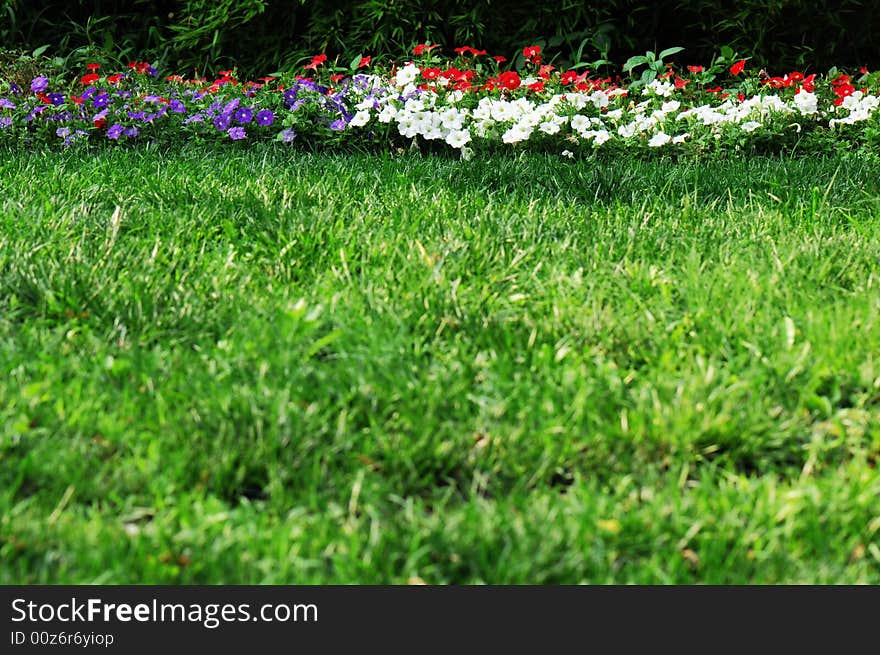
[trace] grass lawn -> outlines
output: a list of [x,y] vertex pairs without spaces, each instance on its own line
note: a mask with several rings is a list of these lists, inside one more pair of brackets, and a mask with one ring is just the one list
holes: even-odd
[[572,161],[537,154],[460,161],[420,155],[309,155],[260,146],[249,150],[109,150],[95,154],[0,154],[0,583],[404,583],[416,577],[430,583],[880,583],[880,160],[860,158],[688,162]]

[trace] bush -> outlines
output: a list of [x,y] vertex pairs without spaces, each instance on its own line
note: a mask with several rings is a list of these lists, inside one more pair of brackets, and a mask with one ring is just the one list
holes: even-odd
[[880,6],[871,0],[814,1],[798,0],[679,0],[654,3],[626,1],[537,3],[521,0],[500,3],[487,0],[427,0],[418,4],[393,0],[329,0],[321,3],[304,0],[72,0],[35,3],[25,0],[0,0],[0,42],[11,48],[34,48],[51,42],[56,53],[83,50],[123,59],[144,58],[178,70],[222,68],[235,64],[248,71],[264,71],[287,67],[316,52],[362,52],[377,55],[403,52],[415,41],[431,41],[445,46],[474,45],[509,56],[528,43],[537,42],[560,51],[569,65],[581,54],[587,61],[608,55],[619,64],[633,54],[677,44],[687,49],[681,57],[691,62],[707,62],[722,44],[753,57],[754,64],[783,68],[877,65],[880,48]]

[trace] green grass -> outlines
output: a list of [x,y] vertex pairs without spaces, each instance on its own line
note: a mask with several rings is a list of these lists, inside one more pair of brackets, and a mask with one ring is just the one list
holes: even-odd
[[686,162],[571,162],[538,155],[459,162],[439,157],[291,154],[272,149],[161,152],[150,148],[85,155],[1,153],[0,171],[0,583],[401,583],[416,575],[429,583],[880,583],[880,161],[860,158]]

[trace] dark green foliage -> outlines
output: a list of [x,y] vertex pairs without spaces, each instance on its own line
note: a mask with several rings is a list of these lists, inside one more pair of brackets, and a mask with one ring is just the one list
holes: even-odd
[[330,0],[322,3],[305,0],[147,0],[61,1],[0,0],[0,45],[33,48],[50,43],[57,54],[81,47],[120,57],[144,57],[180,70],[237,65],[251,73],[266,72],[296,64],[303,56],[318,52],[399,55],[416,41],[434,41],[449,48],[470,44],[510,57],[520,46],[538,42],[561,54],[560,63],[573,64],[579,51],[587,62],[607,53],[618,65],[631,55],[676,44],[687,48],[682,57],[690,62],[707,62],[722,44],[773,68],[877,65],[880,48],[880,5],[872,0],[844,0],[840,2],[793,0],[682,0],[651,3],[613,0],[600,3],[565,0],[561,2],[437,0],[415,3],[392,0]]

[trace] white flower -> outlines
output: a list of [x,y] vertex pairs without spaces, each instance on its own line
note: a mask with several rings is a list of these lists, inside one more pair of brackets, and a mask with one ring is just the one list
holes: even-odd
[[658,132],[649,140],[648,145],[651,147],[660,147],[670,142],[672,138],[669,135],[662,132]]
[[592,123],[588,117],[579,114],[571,117],[571,127],[576,131],[582,134],[587,130],[590,129]]
[[798,93],[794,97],[794,103],[795,105],[802,115],[809,115],[817,113],[817,98],[815,94],[800,89]]
[[683,133],[672,138],[672,143],[674,144],[678,144],[684,142],[686,138],[687,138],[691,135],[688,133]]
[[643,95],[648,95],[652,93],[658,96],[665,97],[669,97],[672,93],[674,89],[674,84],[668,82],[655,79],[644,88]]
[[379,122],[384,123],[388,123],[392,121],[397,115],[397,111],[395,107],[390,104],[386,104],[380,112],[378,117]]
[[369,122],[370,118],[370,112],[366,110],[360,110],[354,116],[349,123],[349,126],[354,127],[360,127],[364,126]]
[[466,144],[471,141],[471,135],[467,130],[451,131],[446,137],[446,143],[455,148],[461,148]]
[[572,159],[574,158],[574,153],[568,150],[563,150],[561,154],[565,157]]
[[751,132],[755,130],[760,127],[761,127],[761,123],[754,121],[749,121],[741,124],[740,129],[747,132]]
[[549,122],[545,122],[540,125],[538,129],[542,132],[551,135],[558,133],[560,130],[560,126],[555,122],[551,121]]
[[603,130],[597,130],[592,133],[594,137],[593,140],[594,145],[597,146],[601,145],[611,139],[610,134],[606,130],[602,129]]
[[629,138],[635,135],[637,127],[635,123],[630,123],[628,124],[619,126],[617,131],[620,136],[624,138]]
[[397,71],[395,78],[396,85],[400,87],[405,86],[415,81],[420,72],[420,69],[412,63],[408,63],[405,67]]

